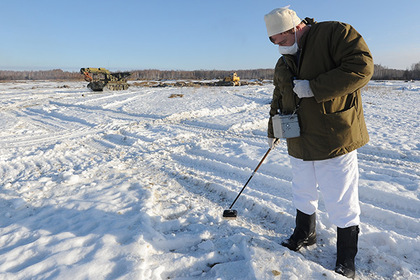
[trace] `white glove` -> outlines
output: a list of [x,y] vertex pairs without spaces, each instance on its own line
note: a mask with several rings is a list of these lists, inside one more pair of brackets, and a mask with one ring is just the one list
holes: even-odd
[[270,137],[266,140],[268,140],[268,144],[270,148],[271,149],[275,149],[275,147],[276,147],[280,144],[280,140],[277,138],[270,138]]
[[295,80],[293,81],[294,85],[293,91],[297,94],[299,98],[309,98],[314,96],[314,95],[310,87],[309,81],[307,80]]

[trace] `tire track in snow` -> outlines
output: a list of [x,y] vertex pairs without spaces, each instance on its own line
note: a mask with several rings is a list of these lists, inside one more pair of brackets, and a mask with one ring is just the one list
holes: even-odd
[[146,203],[147,207],[143,209],[150,218],[150,225],[155,232],[154,238],[145,239],[155,251],[147,255],[147,266],[143,266],[144,275],[165,279],[181,277],[193,277],[204,276],[214,278],[225,264],[241,267],[245,275],[252,275],[252,270],[246,269],[245,263],[248,249],[246,245],[238,247],[235,241],[246,242],[246,238],[242,236],[237,228],[233,228],[225,221],[221,220],[219,214],[222,208],[215,203],[200,194],[192,192],[185,186],[192,184],[191,188],[197,187],[197,182],[185,181],[181,175],[174,176],[161,169],[160,163],[155,166],[156,162],[148,161],[150,168],[146,181],[149,181],[150,199]]
[[[218,264],[236,262],[240,264],[243,259],[240,252],[230,255],[224,253],[216,254],[206,252],[211,248],[226,246],[227,242],[234,246],[233,242],[222,236],[214,236],[221,233],[218,225],[220,221],[219,217],[211,214],[213,207],[209,206],[204,209],[196,207],[202,205],[212,205],[211,201],[206,201],[202,196],[188,192],[173,179],[169,178],[158,170],[154,170],[153,166],[148,164],[151,169],[143,175],[142,181],[150,182],[148,188],[151,194],[143,209],[149,218],[154,237],[141,237],[142,246],[146,249],[141,268],[144,278],[169,278],[216,273]],[[102,146],[88,145],[93,149],[103,150]],[[189,256],[192,250],[196,252],[195,257]],[[197,230],[197,221],[202,225]],[[111,149],[110,153],[116,153],[115,149]],[[214,230],[207,230],[216,226]],[[232,234],[225,233],[226,237]],[[178,259],[179,263],[173,261]],[[181,266],[182,270],[177,269]]]
[[[362,202],[369,204],[374,208],[392,209],[394,213],[404,219],[405,217],[420,218],[420,202],[416,196],[410,194],[414,192],[419,188],[420,178],[420,173],[412,171],[415,170],[420,170],[420,164],[416,155],[410,154],[406,155],[401,159],[401,155],[391,151],[387,152],[378,152],[377,150],[367,147],[360,149],[359,156],[359,167],[363,170],[361,174],[360,192],[360,197]],[[384,187],[381,189],[376,186],[380,184]],[[398,199],[395,199],[396,193],[397,192]]]
[[[238,164],[227,162],[220,158],[221,155],[213,157],[214,153],[208,153],[208,157],[195,155],[197,150],[195,147],[190,147],[187,152],[179,150],[178,145],[175,151],[171,151],[171,147],[167,148],[164,159],[160,158],[158,162],[165,162],[165,172],[174,176],[180,176],[185,177],[185,180],[191,180],[195,182],[200,182],[197,184],[204,186],[205,190],[198,189],[195,193],[207,196],[207,193],[214,193],[222,196],[222,203],[224,207],[229,206],[246,180],[251,174],[252,170],[248,167],[242,167]],[[267,213],[272,212],[272,208],[276,208],[276,213],[283,210],[277,210],[285,206],[279,206],[285,204],[290,205],[290,201],[286,200],[279,195],[279,189],[276,190],[269,187],[273,181],[277,181],[280,188],[283,185],[282,189],[283,193],[289,193],[288,186],[288,177],[284,178],[277,178],[270,175],[260,174],[258,178],[253,178],[253,184],[262,186],[263,190],[252,189],[253,194],[259,194],[255,197],[244,193],[242,199],[247,202],[243,203],[257,211],[263,213],[262,216],[267,216]],[[274,203],[267,199],[273,195],[280,201],[271,205],[261,206],[267,203]],[[204,138],[208,138],[205,134],[200,136]],[[237,206],[241,206],[241,202],[238,201]],[[217,138],[211,141],[218,142]],[[154,164],[158,167],[159,163]]]
[[[200,176],[207,176],[216,179],[220,182],[226,182],[226,189],[234,191],[239,191],[243,186],[246,181],[251,175],[258,162],[252,162],[254,166],[248,165],[244,167],[243,162],[251,162],[250,159],[246,160],[245,159],[229,160],[222,155],[209,154],[205,156],[206,152],[202,152],[203,155],[197,155],[196,150],[192,149],[185,152],[185,154],[171,153],[171,161],[176,161],[173,165],[186,170],[186,172]],[[291,195],[290,190],[290,177],[286,174],[279,174],[278,176],[268,168],[260,168],[259,172],[254,175],[247,188],[259,193],[278,196],[281,189],[286,196]]]
[[[183,187],[181,188],[189,193],[190,201],[193,208],[199,206],[197,210],[201,213],[195,213],[193,217],[183,216],[177,218],[185,221],[191,222],[191,236],[196,236],[197,228],[203,227],[204,230],[200,236],[201,240],[195,238],[196,242],[192,249],[193,251],[216,252],[219,253],[206,253],[208,259],[204,262],[199,259],[194,262],[201,265],[197,271],[192,271],[190,275],[196,276],[203,275],[203,271],[208,276],[217,275],[217,272],[227,265],[231,267],[237,266],[247,277],[252,277],[253,273],[252,269],[247,263],[247,259],[249,259],[250,241],[258,235],[250,231],[245,235],[242,233],[248,229],[257,227],[261,230],[261,227],[241,218],[234,222],[233,226],[231,222],[221,220],[221,215],[223,208],[212,198],[200,192],[197,193],[192,191],[201,185],[200,181],[195,180],[189,176],[171,174],[171,178]],[[171,226],[167,234],[176,235],[178,231],[184,238],[189,226],[186,224],[181,224],[179,228]],[[181,253],[191,251],[183,246],[178,248],[173,249],[173,253]],[[186,276],[185,272],[177,271],[178,276]],[[203,209],[200,205],[209,205]],[[185,240],[177,240],[183,243]],[[165,228],[161,223],[159,226]]]
[[362,212],[361,218],[363,223],[377,226],[371,227],[378,231],[391,231],[408,240],[417,237],[420,230],[420,224],[417,222],[420,217],[420,202],[416,196],[410,194],[418,189],[420,180],[419,175],[411,171],[417,169],[418,164],[415,157],[408,157],[402,160],[397,156],[393,157],[388,153],[380,153],[371,149],[361,149],[361,154],[359,158],[359,167],[363,170],[360,177],[360,182],[359,193]]
[[[384,175],[395,178],[405,178],[418,184],[418,181],[420,181],[420,173],[416,172],[413,173],[413,169],[416,170],[420,170],[420,157],[413,153],[405,154],[396,153],[390,152],[383,152],[377,151],[373,149],[367,148],[360,148],[358,154],[359,158],[363,168],[367,171],[371,171],[376,174]],[[380,167],[377,167],[379,162],[381,163]]]
[[407,215],[401,214],[392,210],[385,209],[381,207],[378,207],[368,203],[361,202],[362,214],[362,220],[366,220],[370,222],[368,224],[376,224],[378,229],[383,230],[394,231],[401,235],[413,238],[417,238],[420,231],[420,224],[418,223],[418,219]]
[[[185,131],[189,133],[193,132],[197,138],[195,142],[206,141],[218,142],[219,141],[226,141],[227,139],[226,135],[228,135],[232,142],[244,142],[245,139],[253,145],[259,140],[251,136],[246,137],[242,134],[234,132],[227,132],[221,129],[215,129],[197,125],[185,124],[185,117],[182,118],[183,124],[177,124],[180,120],[179,116],[174,118],[165,118],[167,119],[154,121],[153,126],[154,124],[153,130],[160,130],[160,126],[165,128],[169,125],[172,130],[176,130]],[[213,169],[216,166],[221,166],[216,168],[217,169],[216,174],[220,170],[232,169],[232,166],[226,163],[226,157],[222,156],[211,158],[215,153],[203,151],[201,156],[199,154],[201,150],[196,147],[191,148],[188,156],[191,158],[186,158],[180,155],[179,147],[177,146],[175,151],[170,151],[170,147],[165,149],[173,156],[168,161],[176,160],[181,167],[190,166],[190,171],[197,173],[201,173],[197,169],[201,162],[205,163],[203,172],[207,168]],[[244,159],[237,159],[235,162],[235,167],[231,174],[225,175],[218,180],[224,182],[231,180],[230,177],[239,171],[243,174],[240,177],[236,176],[236,180],[232,181],[234,185],[238,185],[237,179],[238,180],[246,181],[244,180],[250,176],[252,170],[248,167],[249,170],[243,171],[237,164],[243,163]],[[290,175],[283,174],[282,180],[290,181]],[[270,176],[264,180],[269,180],[271,179],[278,180],[279,175],[275,174],[277,178]],[[263,195],[264,195],[264,191],[256,191]],[[229,158],[229,162],[232,163],[232,158]],[[211,159],[213,164],[208,164]],[[176,120],[175,125],[173,124],[173,120]],[[270,190],[267,185],[266,190]],[[171,121],[168,125],[168,119]],[[158,123],[159,127],[155,127]]]
[[[252,170],[248,167],[249,170],[243,171],[241,176],[236,176],[236,180],[229,179],[233,174],[229,174],[220,176],[220,170],[226,170],[226,158],[215,157],[212,164],[208,164],[214,154],[204,151],[200,158],[197,147],[191,148],[187,155],[180,155],[179,146],[177,146],[174,151],[167,147],[165,149],[171,156],[166,160],[162,160],[168,169],[174,159],[177,163],[173,165],[173,169],[166,172],[175,173],[181,172],[199,180],[200,176],[206,178],[206,168],[213,168],[219,166],[216,171],[207,177],[215,180],[214,175],[220,183],[206,184],[205,180],[202,182],[210,192],[215,192],[221,194],[230,191],[231,195],[223,200],[232,200],[236,196],[237,192],[242,186],[238,186],[238,181],[243,181],[250,176]],[[194,117],[187,118],[188,114],[177,116],[154,121],[152,131],[165,130],[158,127],[167,128],[169,125],[171,131],[184,131],[196,135],[195,143],[202,141],[210,141],[214,142],[231,140],[234,142],[248,142],[253,145],[260,141],[251,135],[209,127],[205,124],[198,124],[190,122]],[[266,198],[271,195],[264,192],[266,191],[253,190],[260,196],[254,199],[250,196],[244,201],[248,201],[248,205],[255,209],[257,204],[260,211],[265,213],[261,216],[267,216],[266,212],[271,212],[270,206],[260,207],[261,203],[261,196]],[[233,186],[237,185],[235,190],[230,190],[221,186],[232,180]],[[197,169],[201,160],[204,164],[202,172]],[[280,180],[270,175],[263,180]],[[280,181],[285,180],[290,182],[290,175],[285,175]],[[237,164],[234,173],[241,169]],[[242,110],[242,108],[233,110],[235,112]],[[240,163],[241,159],[237,159],[237,163]],[[267,184],[266,189],[271,191]],[[278,205],[285,204],[278,202]],[[290,200],[286,203],[290,205]],[[258,203],[254,200],[260,200]],[[275,204],[272,207],[277,208]],[[271,216],[276,216],[276,213]],[[191,166],[188,168],[184,167]]]
[[[182,148],[177,145],[162,146],[152,142],[152,138],[146,142],[136,141],[136,145],[141,145],[146,154],[155,155],[145,159],[149,166],[154,166],[159,172],[154,172],[159,179],[153,183],[153,190],[158,199],[152,203],[154,207],[149,214],[155,222],[153,226],[161,235],[163,239],[152,246],[162,249],[167,248],[168,259],[175,259],[171,254],[179,255],[192,250],[197,252],[217,249],[222,253],[208,255],[205,259],[199,258],[194,260],[194,267],[187,266],[183,271],[170,271],[159,275],[167,277],[185,277],[189,275],[214,275],[226,265],[230,266],[241,265],[241,272],[249,256],[250,239],[260,240],[260,235],[249,230],[249,234],[243,235],[244,230],[251,229],[258,229],[264,231],[264,223],[271,224],[267,232],[268,239],[262,242],[273,247],[273,230],[278,226],[273,224],[273,220],[278,219],[278,213],[270,214],[271,208],[266,207],[260,209],[261,201],[249,200],[244,195],[244,205],[249,204],[250,211],[257,212],[250,214],[244,214],[239,225],[232,228],[232,225],[220,220],[223,208],[236,194],[236,190],[229,196],[223,195],[225,191],[222,186],[228,181],[230,176],[222,175],[216,170],[216,179],[220,183],[210,183],[206,178],[206,166],[200,171],[197,167],[201,159],[205,165],[209,161],[199,155],[189,154],[195,148],[190,146],[194,138],[184,138],[182,133],[178,133],[179,137],[171,140],[186,141]],[[144,139],[142,135],[150,135],[149,129],[154,135],[159,129],[154,125],[150,127],[145,124],[146,131],[137,131],[137,135],[129,135],[138,139]],[[215,142],[222,138],[210,137],[201,130],[195,135],[200,139],[210,139]],[[158,264],[166,266],[160,255],[160,261],[149,261],[149,268],[157,268]],[[197,239],[196,227],[198,222],[207,230],[198,236],[202,239]],[[174,190],[175,185],[181,194],[172,198],[168,193]],[[236,243],[232,238],[239,239],[242,246],[238,249]],[[219,131],[207,130],[211,134],[220,135]],[[222,165],[221,169],[224,170],[223,163],[216,157],[216,163]],[[184,239],[186,234],[192,238],[188,242]],[[184,201],[187,196],[189,201],[187,206]],[[188,227],[191,227],[191,235],[188,235]],[[215,174],[211,173],[208,178],[214,178]],[[158,183],[166,178],[167,183]],[[263,219],[255,219],[255,215],[259,216]],[[202,209],[203,205],[207,205],[206,209]],[[216,164],[212,160],[210,165]],[[181,237],[177,238],[178,231]],[[236,166],[235,171],[241,167]],[[193,209],[197,206],[201,208]],[[154,259],[154,255],[149,260]]]
[[[71,114],[67,115],[60,113],[49,113],[40,109],[28,109],[20,111],[19,114],[22,122],[24,122],[26,127],[34,127],[39,128],[38,131],[33,130],[33,132],[22,135],[4,136],[0,138],[0,142],[2,148],[12,148],[52,144],[67,139],[76,139],[84,136],[97,134],[101,132],[105,132],[109,129],[116,125],[114,121],[107,123],[106,119],[122,119],[127,118],[132,121],[138,121],[138,116],[124,113],[113,112],[113,114],[109,115],[99,123],[88,122],[92,112],[91,110],[87,110],[82,114],[79,107],[78,109],[80,118]],[[63,107],[66,109],[73,107],[71,105],[55,102],[54,105]],[[54,111],[61,111],[59,108]]]

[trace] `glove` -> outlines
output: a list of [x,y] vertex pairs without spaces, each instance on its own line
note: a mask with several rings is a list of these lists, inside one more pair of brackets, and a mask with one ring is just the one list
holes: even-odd
[[272,149],[276,149],[274,148],[278,146],[280,142],[279,138],[270,138],[270,137],[266,140],[268,140],[268,144],[271,150]]
[[314,95],[310,87],[309,81],[307,80],[295,80],[293,81],[294,85],[293,91],[296,93],[299,98],[309,98],[314,96]]

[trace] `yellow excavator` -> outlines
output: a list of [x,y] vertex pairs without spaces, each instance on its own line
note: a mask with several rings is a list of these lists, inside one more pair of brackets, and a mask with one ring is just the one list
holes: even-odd
[[81,68],[80,73],[84,75],[84,80],[90,83],[86,86],[94,91],[102,91],[105,87],[111,90],[126,90],[129,86],[127,82],[127,78],[132,74],[129,72],[116,72],[112,73],[108,70],[104,68]]

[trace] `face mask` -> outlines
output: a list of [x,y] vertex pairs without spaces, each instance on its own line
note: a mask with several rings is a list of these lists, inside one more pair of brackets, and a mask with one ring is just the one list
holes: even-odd
[[294,32],[295,36],[295,43],[293,45],[289,46],[278,46],[280,54],[285,55],[289,54],[292,55],[296,54],[298,50],[297,38],[296,33],[296,27]]

